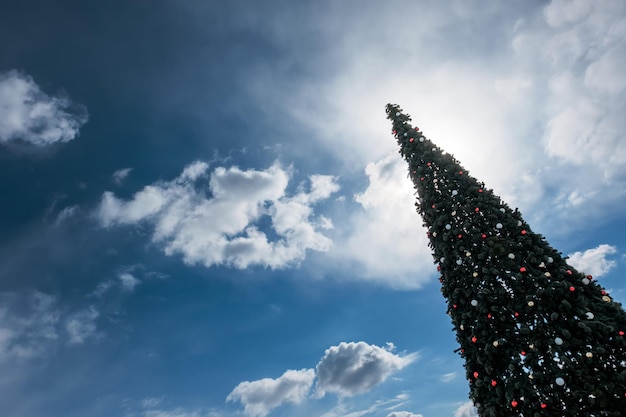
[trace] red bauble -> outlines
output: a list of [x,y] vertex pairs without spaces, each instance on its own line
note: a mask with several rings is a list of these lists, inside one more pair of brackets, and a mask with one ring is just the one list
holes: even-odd
[[486,316],[490,319],[492,318],[492,314],[490,313]]
[[415,127],[415,130],[418,131],[420,130],[419,127]]
[[484,240],[487,236],[486,234],[482,234],[481,236]]
[[526,230],[522,230],[521,233],[522,235],[526,235],[527,233],[527,231]]
[[605,290],[601,290],[601,294],[604,295],[606,295],[607,294]]
[[492,379],[491,384],[494,388],[497,384],[497,381],[493,380]]
[[459,171],[459,175],[463,175],[463,171]]
[[471,339],[472,342],[475,343],[477,342],[477,339],[474,335]]
[[527,271],[525,267],[521,267],[520,270],[520,272],[525,273]]
[[519,317],[519,313],[518,312],[514,312],[514,316],[517,317]]
[[431,162],[428,162],[427,165],[429,168],[431,166]]
[[413,143],[411,142],[414,142],[414,138],[410,138],[409,141],[409,142]]
[[462,234],[460,234],[457,236],[459,240],[460,239],[463,237]]
[[618,333],[620,336],[624,336],[625,332],[620,330]]
[[541,403],[540,407],[543,409],[547,408],[547,404],[543,403]]
[[568,275],[572,275],[572,271],[570,270],[566,270],[566,272]]
[[481,193],[483,192],[483,189],[479,189],[478,192]]
[[591,275],[587,275],[586,278],[590,280],[594,279],[593,278],[593,276]]
[[453,308],[456,309],[457,308],[457,304],[453,304]]
[[481,211],[480,210],[477,206],[474,211],[477,212]]
[[426,178],[422,177],[420,179],[421,181],[425,181],[423,180]]
[[526,352],[525,351],[521,351],[521,355],[524,356],[526,355]]
[[479,374],[478,372],[474,372],[473,374],[474,378],[478,378]]
[[575,287],[571,286],[570,285],[569,289],[572,293],[573,292],[576,290]]
[[515,400],[511,401],[512,408],[513,406],[514,408],[517,407],[518,403],[516,400]]

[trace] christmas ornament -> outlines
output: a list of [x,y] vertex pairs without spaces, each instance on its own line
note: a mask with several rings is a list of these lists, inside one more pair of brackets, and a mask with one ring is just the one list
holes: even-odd
[[555,380],[556,384],[560,386],[563,386],[565,383],[564,379],[560,377],[557,377]]

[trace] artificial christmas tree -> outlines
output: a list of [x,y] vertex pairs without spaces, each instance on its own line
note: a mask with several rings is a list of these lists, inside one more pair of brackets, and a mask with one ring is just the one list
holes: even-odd
[[452,156],[443,152],[410,123],[410,118],[396,105],[387,104],[386,110],[402,155],[409,164],[409,174],[418,193],[416,205],[427,229],[441,284],[460,347],[458,351],[465,361],[466,374],[470,385],[470,396],[482,417],[541,416],[566,417],[626,416],[626,313],[590,275],[585,275],[568,265],[565,259],[525,222],[517,209],[512,210],[487,188],[467,173]]

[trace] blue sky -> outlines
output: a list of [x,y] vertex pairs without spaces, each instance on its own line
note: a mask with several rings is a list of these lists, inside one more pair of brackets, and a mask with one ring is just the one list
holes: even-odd
[[510,205],[519,208],[528,222],[579,269],[596,276],[616,300],[626,302],[626,215],[626,139],[626,3],[620,0],[466,1],[171,1],[48,2],[27,0],[4,5],[0,18],[0,277],[0,409],[9,416],[119,417],[474,417],[462,366],[421,221],[414,209],[413,191],[383,111],[386,102],[398,103],[413,116],[414,123]]

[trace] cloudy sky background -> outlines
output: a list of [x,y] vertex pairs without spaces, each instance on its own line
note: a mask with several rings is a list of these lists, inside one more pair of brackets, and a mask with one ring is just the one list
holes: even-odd
[[626,215],[626,139],[626,3],[620,0],[486,1],[279,1],[173,1],[47,2],[27,0],[8,4],[0,15],[0,265],[0,409],[13,416],[234,417],[294,416],[347,417],[473,417],[462,361],[452,351],[457,348],[409,181],[384,113],[385,103],[398,103],[412,115],[415,124],[512,206],[520,208],[527,221],[578,268],[597,277],[617,301],[626,302]]

